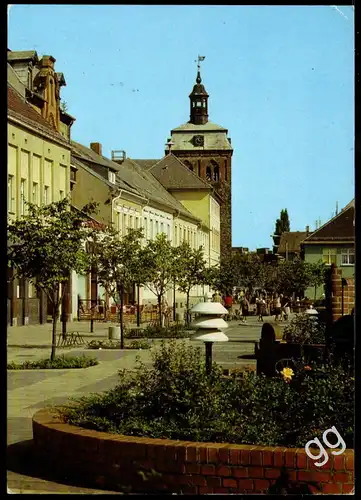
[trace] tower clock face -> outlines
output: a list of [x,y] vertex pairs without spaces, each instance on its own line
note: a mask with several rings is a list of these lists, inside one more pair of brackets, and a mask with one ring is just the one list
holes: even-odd
[[194,146],[203,146],[204,144],[204,137],[200,135],[195,135],[193,138],[193,142]]

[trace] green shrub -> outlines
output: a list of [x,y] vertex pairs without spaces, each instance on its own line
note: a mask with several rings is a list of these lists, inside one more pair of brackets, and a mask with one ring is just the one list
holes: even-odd
[[214,364],[210,374],[206,374],[205,361],[200,348],[170,341],[152,352],[153,364],[150,368],[138,360],[134,373],[124,370],[119,372],[120,383],[113,389],[101,395],[97,394],[73,400],[77,404],[57,409],[64,420],[73,425],[128,435],[187,440],[238,443],[272,446],[304,447],[307,442],[334,424],[348,445],[352,447],[353,431],[353,409],[354,381],[339,368],[304,367],[300,362],[292,379],[288,384],[282,377],[268,378],[246,370],[242,374],[236,373],[230,378],[222,377],[222,369]]
[[140,339],[138,340],[134,340],[132,341],[128,344],[126,346],[127,349],[150,349],[152,345],[150,339]]
[[[90,341],[87,345],[87,349],[120,349],[121,345],[119,340],[113,341],[115,340],[96,340]],[[140,339],[131,341],[124,344],[124,349],[147,349],[151,348],[151,340],[142,338]]]
[[176,324],[168,327],[164,327],[157,325],[147,325],[143,330],[135,329],[130,330],[126,332],[125,337],[130,339],[131,338],[185,338],[189,337],[189,333],[184,325]]
[[99,361],[95,358],[83,355],[81,356],[68,356],[62,355],[56,357],[52,362],[50,358],[46,358],[36,361],[25,361],[20,364],[13,362],[7,364],[7,369],[15,370],[18,369],[53,369],[76,368],[84,368],[97,365]]
[[305,313],[297,314],[284,329],[283,339],[290,343],[311,344],[322,344],[326,343],[325,336],[325,325],[317,319],[313,318],[309,315]]

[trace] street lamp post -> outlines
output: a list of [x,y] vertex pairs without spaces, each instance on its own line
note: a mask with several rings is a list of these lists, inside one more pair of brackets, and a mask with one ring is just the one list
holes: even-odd
[[191,309],[191,313],[196,313],[200,315],[191,325],[198,331],[191,335],[190,340],[201,340],[205,343],[206,365],[206,370],[208,374],[210,374],[212,365],[212,348],[214,342],[225,342],[229,340],[222,330],[227,328],[228,325],[221,316],[228,314],[228,312],[221,303],[215,302],[210,302],[211,294],[208,294],[206,302],[202,302],[197,304]]

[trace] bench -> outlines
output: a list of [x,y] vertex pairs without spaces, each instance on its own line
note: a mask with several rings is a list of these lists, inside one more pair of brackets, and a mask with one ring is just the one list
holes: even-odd
[[82,345],[86,344],[84,339],[78,331],[73,331],[75,332],[71,332],[63,333],[58,336],[57,343],[57,347],[72,347],[78,345]]

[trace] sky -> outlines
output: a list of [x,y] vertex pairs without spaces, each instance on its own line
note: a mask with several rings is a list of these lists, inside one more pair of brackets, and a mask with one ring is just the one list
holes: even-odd
[[8,48],[12,50],[37,50],[38,56],[51,55],[56,59],[55,70],[64,74],[67,85],[62,88],[61,96],[76,121],[72,128],[72,139],[88,146],[92,142],[102,143],[104,155],[110,157],[112,150],[125,150],[128,158],[162,158],[171,129],[189,121],[189,95],[195,82],[197,55],[206,56],[201,68],[202,80],[209,95],[209,120],[228,129],[234,149],[232,163],[232,244],[253,249],[263,247],[271,248],[275,222],[284,207],[288,210],[292,231],[303,231],[307,225],[313,230],[318,219],[323,225],[334,215],[337,201],[340,210],[354,197],[354,14],[352,6],[319,6],[95,5],[13,5],[8,14]]

